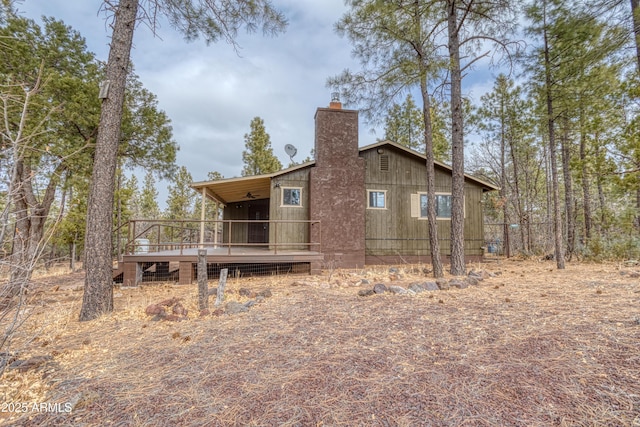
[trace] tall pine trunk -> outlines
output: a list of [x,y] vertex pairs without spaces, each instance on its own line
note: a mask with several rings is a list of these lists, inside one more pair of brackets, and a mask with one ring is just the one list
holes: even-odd
[[85,248],[85,258],[86,274],[82,308],[80,314],[80,320],[90,320],[113,310],[112,246],[113,210],[116,166],[127,75],[138,6],[138,0],[121,0],[116,7],[112,38],[106,72],[106,79],[109,85],[108,92],[103,100],[99,127],[97,137],[92,179],[87,209],[87,218]]
[[504,253],[508,259],[511,255],[510,249],[511,245],[510,240],[509,215],[507,189],[506,155],[505,118],[506,113],[504,103],[504,98],[501,96],[500,103],[501,136],[500,147],[500,196],[502,200],[503,216],[503,237]]
[[570,167],[570,152],[569,129],[568,119],[563,115],[563,122],[561,142],[561,155],[565,197],[565,209],[567,237],[566,252],[569,260],[571,260],[575,249],[575,228],[576,230],[574,211],[574,207],[573,186]]
[[581,165],[581,175],[583,198],[584,231],[585,246],[591,238],[592,221],[591,200],[591,191],[590,187],[591,185],[587,162],[586,137],[585,133],[581,132],[579,153]]
[[555,120],[553,104],[551,68],[550,56],[547,31],[545,27],[544,32],[544,49],[545,83],[545,92],[547,108],[548,138],[549,136],[549,151],[551,175],[551,181],[553,209],[553,229],[556,265],[558,269],[565,269],[565,262],[562,241],[563,241],[562,220],[560,211],[559,192],[557,161],[557,150],[555,138]]
[[437,227],[435,201],[435,169],[434,165],[435,159],[433,147],[433,139],[431,113],[431,103],[426,80],[427,70],[425,65],[421,64],[423,76],[420,83],[423,102],[423,118],[425,126],[425,133],[424,137],[425,141],[426,172],[427,190],[427,210],[430,250],[433,272],[434,277],[439,278],[444,276],[440,252],[440,248]]
[[452,190],[451,235],[451,260],[450,271],[452,275],[462,275],[466,274],[464,246],[464,158],[462,102],[461,85],[462,78],[460,60],[459,24],[457,16],[456,0],[449,0],[447,4],[448,26],[448,46],[450,66],[451,84],[452,150]]

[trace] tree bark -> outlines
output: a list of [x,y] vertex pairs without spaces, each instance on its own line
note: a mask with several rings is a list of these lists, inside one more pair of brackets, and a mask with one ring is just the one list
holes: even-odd
[[554,240],[556,264],[558,269],[565,269],[565,260],[562,242],[563,238],[562,225],[562,221],[560,213],[560,208],[558,182],[557,159],[555,135],[555,120],[553,104],[551,68],[550,56],[547,31],[545,27],[544,32],[544,49],[546,98],[549,141],[549,154],[550,160],[552,196],[553,206]]
[[115,176],[126,82],[129,66],[129,60],[136,20],[138,0],[121,0],[116,7],[112,39],[106,71],[106,79],[109,84],[108,96],[103,100],[99,127],[97,137],[92,179],[87,209],[87,218],[85,248],[85,257],[86,273],[83,302],[80,314],[80,321],[91,320],[113,310],[112,247],[113,211]]
[[[429,95],[425,77],[423,77],[420,82],[423,101],[423,118],[425,125],[425,146],[426,168],[427,194],[427,210],[430,250],[433,272],[434,277],[438,278],[444,275],[440,254],[440,248],[437,229],[435,201],[435,169],[434,164],[435,160],[433,148],[433,143],[432,124],[430,110],[431,101]],[[426,66],[423,70],[424,76],[426,76]]]
[[569,128],[567,116],[563,116],[563,130],[561,140],[561,154],[563,175],[565,196],[565,209],[567,236],[566,253],[570,261],[575,250],[575,225],[573,187],[570,166]]
[[8,285],[9,295],[15,296],[27,289],[36,261],[39,257],[44,234],[44,227],[53,202],[60,175],[65,170],[61,164],[54,172],[40,201],[36,198],[33,186],[33,174],[30,165],[20,158],[16,161],[15,167],[14,180],[11,185],[12,190],[13,210],[15,218],[15,227],[12,253],[10,260],[11,271]]
[[592,220],[590,186],[591,186],[589,173],[587,165],[586,144],[586,135],[582,132],[581,132],[579,153],[581,165],[581,176],[583,196],[584,233],[585,244],[590,240],[591,236]]
[[510,248],[509,210],[508,205],[506,167],[506,134],[505,130],[506,124],[505,116],[506,112],[504,96],[500,96],[500,127],[501,131],[500,150],[500,183],[501,187],[500,191],[500,195],[503,205],[503,242],[504,252],[507,258],[511,257]]
[[448,45],[450,65],[451,83],[452,149],[452,190],[451,235],[451,260],[450,271],[452,275],[462,275],[466,274],[464,247],[464,161],[463,126],[461,82],[459,28],[456,6],[456,0],[449,0],[447,4],[448,24]]

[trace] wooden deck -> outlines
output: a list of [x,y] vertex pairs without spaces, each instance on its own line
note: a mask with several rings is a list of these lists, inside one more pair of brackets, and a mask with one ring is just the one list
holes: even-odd
[[[123,255],[122,259],[114,271],[114,280],[122,278],[123,285],[134,286],[143,281],[147,270],[161,271],[163,276],[177,278],[178,284],[189,284],[195,280],[195,268],[198,258],[198,248],[189,248]],[[206,261],[208,265],[233,265],[244,266],[265,264],[269,265],[290,264],[309,264],[309,272],[316,273],[320,271],[324,255],[319,252],[300,250],[275,250],[259,246],[234,246],[232,247],[204,247],[207,251]]]

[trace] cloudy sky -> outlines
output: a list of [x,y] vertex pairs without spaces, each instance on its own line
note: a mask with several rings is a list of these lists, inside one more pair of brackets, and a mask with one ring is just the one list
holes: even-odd
[[[275,37],[265,37],[260,34],[240,35],[238,41],[242,48],[238,55],[229,44],[221,42],[207,46],[202,40],[188,43],[166,23],[158,29],[155,37],[147,26],[141,25],[136,29],[132,58],[136,71],[145,87],[157,96],[160,108],[166,112],[172,121],[174,136],[180,147],[177,164],[188,168],[195,181],[205,180],[209,171],[218,171],[226,177],[240,176],[242,168],[242,152],[244,148],[244,135],[249,132],[251,118],[261,117],[270,136],[274,152],[285,166],[290,162],[283,148],[287,143],[298,147],[297,161],[310,155],[314,139],[314,116],[316,108],[329,106],[330,91],[325,85],[327,78],[349,68],[357,70],[358,66],[351,56],[349,43],[334,32],[333,25],[347,11],[343,0],[273,0],[273,4],[286,15],[289,25],[285,33]],[[101,0],[26,0],[18,5],[25,17],[36,19],[43,15],[57,18],[79,31],[86,39],[88,47],[100,60],[107,61],[110,30],[106,27],[104,14],[99,13]],[[382,137],[379,130],[372,134],[371,127],[361,122],[359,145],[367,145]],[[493,84],[493,79],[488,78],[469,87],[466,92],[476,98]]]

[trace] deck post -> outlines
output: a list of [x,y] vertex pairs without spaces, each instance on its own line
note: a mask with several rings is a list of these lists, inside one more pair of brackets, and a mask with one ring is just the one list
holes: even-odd
[[142,282],[142,271],[141,264],[137,262],[124,262],[123,271],[123,285],[131,287],[138,286],[139,283]]
[[204,248],[205,219],[206,207],[206,189],[204,186],[202,189],[201,218],[200,219],[200,229],[199,248]]
[[179,261],[179,275],[178,284],[182,285],[185,284],[191,284],[194,278],[193,269],[193,263],[190,261]]

